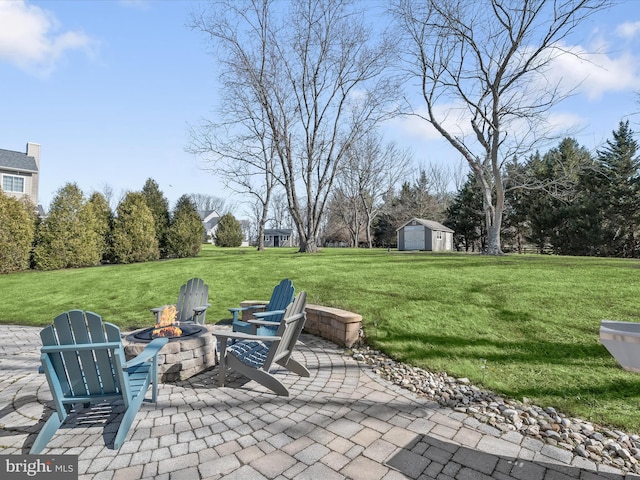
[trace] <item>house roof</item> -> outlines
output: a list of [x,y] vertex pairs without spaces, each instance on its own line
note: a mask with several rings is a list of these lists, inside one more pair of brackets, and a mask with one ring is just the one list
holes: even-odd
[[35,158],[24,153],[1,149],[0,150],[0,168],[17,171],[38,173],[38,170]]
[[265,229],[264,232],[265,235],[269,235],[274,236],[278,235],[279,236],[290,236],[292,233],[292,229]]
[[199,210],[198,213],[202,221],[205,228],[209,231],[217,225],[220,219],[219,214],[214,210]]
[[453,230],[435,221],[417,218],[414,217],[405,223],[396,230],[397,231],[414,222],[418,223],[428,228],[433,231],[439,231],[453,233],[455,232]]

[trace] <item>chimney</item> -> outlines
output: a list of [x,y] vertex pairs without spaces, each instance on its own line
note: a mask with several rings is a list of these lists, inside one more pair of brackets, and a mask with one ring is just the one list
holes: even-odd
[[27,156],[31,156],[34,157],[38,171],[40,167],[40,148],[41,148],[40,144],[33,143],[28,141],[26,151]]
[[26,148],[26,155],[34,158],[36,164],[37,172],[32,175],[31,184],[31,198],[34,204],[38,206],[39,181],[40,159],[40,151],[41,147],[40,144],[28,142]]

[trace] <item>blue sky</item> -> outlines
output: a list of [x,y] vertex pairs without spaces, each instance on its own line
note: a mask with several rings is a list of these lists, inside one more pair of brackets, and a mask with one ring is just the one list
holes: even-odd
[[[155,179],[172,206],[183,193],[200,193],[223,197],[239,205],[242,198],[232,196],[212,174],[202,169],[199,160],[184,151],[188,141],[188,124],[196,124],[202,117],[213,118],[218,98],[216,65],[201,34],[186,27],[189,14],[200,2],[185,0],[125,0],[44,1],[0,0],[0,148],[24,152],[27,141],[41,144],[40,204],[47,208],[56,191],[69,181],[76,182],[86,194],[111,187],[117,200],[126,190],[140,190],[147,178]],[[579,127],[578,142],[590,149],[598,149],[622,119],[629,118],[633,129],[640,132],[638,93],[640,89],[640,0],[628,0],[584,24],[566,47],[575,52],[600,52],[589,62],[578,62],[570,54],[559,60],[553,72],[568,85],[580,84],[573,97],[554,109],[553,119],[559,132]],[[459,156],[423,124],[407,119],[391,121],[385,128],[387,138],[411,148],[417,165],[435,162],[459,163]]]

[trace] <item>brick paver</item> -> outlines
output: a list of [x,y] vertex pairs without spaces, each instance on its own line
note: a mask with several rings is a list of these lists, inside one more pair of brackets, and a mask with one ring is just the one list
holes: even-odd
[[[357,363],[334,344],[306,334],[294,356],[308,366],[312,376],[303,379],[282,370],[279,374],[292,394],[287,398],[280,397],[234,373],[225,388],[217,388],[217,367],[184,381],[160,385],[158,403],[142,406],[122,448],[113,451],[112,441],[122,407],[85,410],[70,416],[65,427],[58,430],[43,454],[78,454],[80,480],[193,479],[351,479],[417,479],[460,480],[467,479],[538,480],[553,479],[640,478],[600,465],[534,439],[511,432],[502,432],[462,413],[447,409],[380,379],[369,367]],[[38,327],[0,326],[0,455],[26,453],[51,411],[51,397],[44,376],[38,374],[40,340]]]

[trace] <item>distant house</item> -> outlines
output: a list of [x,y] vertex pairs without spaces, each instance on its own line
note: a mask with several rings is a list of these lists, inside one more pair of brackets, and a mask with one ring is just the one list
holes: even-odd
[[453,251],[453,237],[454,231],[438,222],[416,218],[413,218],[397,229],[398,250],[414,250],[437,251]]
[[220,220],[220,215],[214,210],[206,210],[204,211],[198,211],[204,227],[205,231],[205,236],[204,241],[214,244],[215,242],[215,234],[219,220]]
[[27,197],[36,206],[38,206],[38,199],[40,156],[40,145],[35,143],[27,143],[26,149],[26,153],[0,149],[0,187],[7,195],[17,198],[22,198]]
[[285,247],[293,246],[293,240],[292,229],[265,229],[264,234],[264,247]]

